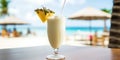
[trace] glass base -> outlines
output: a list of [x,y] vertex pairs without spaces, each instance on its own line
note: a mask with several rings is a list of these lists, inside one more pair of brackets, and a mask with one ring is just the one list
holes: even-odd
[[49,60],[65,60],[65,56],[61,55],[60,55],[56,54],[58,55],[48,55],[46,59]]

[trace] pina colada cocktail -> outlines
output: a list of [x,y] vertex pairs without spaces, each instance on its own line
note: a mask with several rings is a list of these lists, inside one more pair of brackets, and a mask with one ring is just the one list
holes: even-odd
[[54,54],[52,55],[48,55],[47,58],[49,60],[63,60],[66,58],[62,55],[59,55],[58,52],[59,47],[61,46],[62,42],[65,38],[65,19],[61,16],[55,16],[54,12],[52,10],[48,9],[47,9],[43,7],[42,9],[37,9],[35,10],[38,15],[42,21],[43,22],[47,21],[47,29],[48,37],[50,44],[54,50]]
[[47,24],[47,26],[48,38],[51,45],[54,50],[54,55],[50,55],[46,57],[49,59],[62,59],[66,58],[62,55],[59,55],[58,52],[58,50],[62,43],[65,38],[65,19],[62,17],[58,16],[54,16],[54,17],[48,19]]
[[65,21],[63,17],[57,16],[55,16],[53,17],[49,19],[48,18],[47,24],[47,28],[49,41],[52,47],[55,49],[59,48],[62,42],[65,38]]

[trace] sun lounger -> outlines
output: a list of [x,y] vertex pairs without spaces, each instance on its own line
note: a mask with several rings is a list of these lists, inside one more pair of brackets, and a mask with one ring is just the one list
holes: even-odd
[[6,29],[3,29],[1,33],[2,37],[9,37],[9,34]]
[[106,38],[109,38],[109,32],[105,32],[107,33],[102,33],[104,34],[100,37],[98,37],[96,33],[95,35],[94,33],[92,42],[93,46],[99,45],[97,44],[99,43],[103,46],[105,46],[105,42]]

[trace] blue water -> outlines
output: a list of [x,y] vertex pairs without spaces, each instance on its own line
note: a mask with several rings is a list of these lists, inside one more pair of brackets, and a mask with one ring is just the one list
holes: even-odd
[[[68,35],[72,35],[76,32],[79,31],[86,32],[90,32],[90,31],[89,27],[66,27],[66,34]],[[36,33],[38,35],[46,35],[47,34],[46,31],[47,33],[47,28],[45,27],[29,27],[31,31]],[[23,35],[26,34],[28,26],[17,26],[16,25],[17,31],[24,33],[23,34]],[[91,30],[92,34],[93,33],[96,31],[99,33],[103,32],[103,27],[92,27]],[[13,29],[15,26],[7,26],[7,30],[8,29],[14,30]],[[0,32],[2,30],[2,26],[0,26]],[[106,28],[109,30],[111,28]]]

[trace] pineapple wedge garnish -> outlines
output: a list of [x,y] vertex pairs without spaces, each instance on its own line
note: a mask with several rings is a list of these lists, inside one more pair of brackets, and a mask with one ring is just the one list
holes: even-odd
[[36,9],[35,11],[40,19],[41,19],[42,22],[46,22],[47,21],[49,17],[53,16],[55,14],[52,10],[48,9],[47,10],[44,6],[42,9]]

